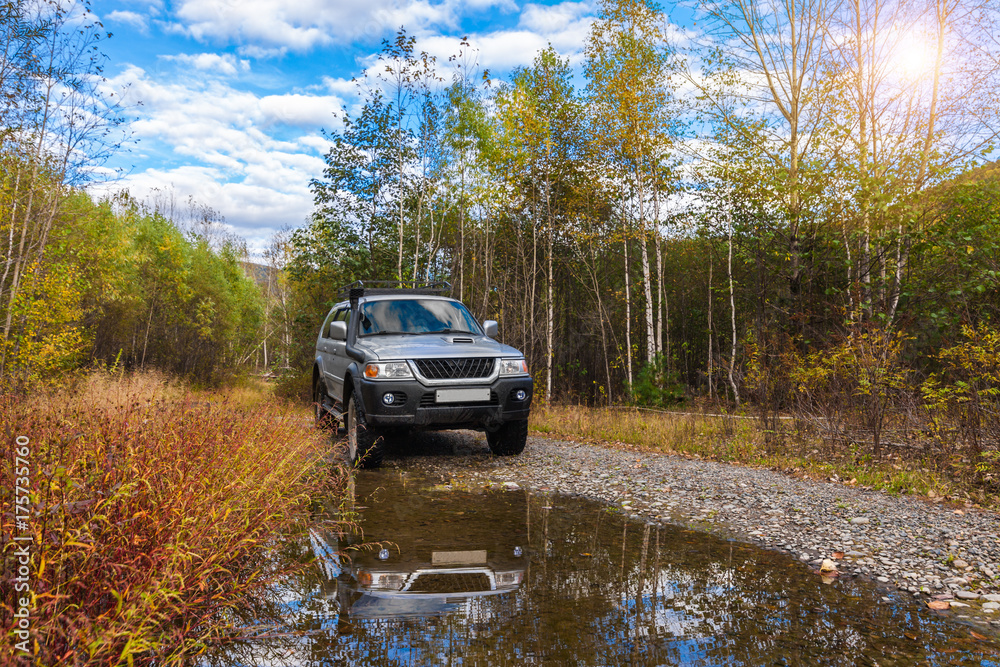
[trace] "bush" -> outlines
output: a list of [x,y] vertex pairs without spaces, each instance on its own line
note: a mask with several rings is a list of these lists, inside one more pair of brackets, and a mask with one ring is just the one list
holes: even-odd
[[921,388],[931,419],[931,434],[944,454],[958,451],[957,461],[967,461],[979,483],[991,488],[1000,487],[1000,332],[981,324],[978,328],[962,327],[963,342],[941,350],[935,357],[941,365],[940,371],[930,376]]
[[289,370],[280,376],[275,385],[275,395],[282,398],[298,402],[302,402],[313,403],[312,371],[307,371]]
[[[247,408],[217,395],[192,394],[149,374],[122,381],[93,376],[82,386],[30,400],[9,395],[0,399],[4,444],[2,475],[12,480],[16,436],[31,439],[32,625],[36,665],[174,663],[202,651],[208,641],[223,630],[222,612],[239,607],[287,567],[268,556],[276,541],[306,523],[312,494],[327,493],[334,480],[324,460],[329,444],[296,412],[271,400]],[[4,534],[13,534],[13,493],[5,484],[2,505]],[[13,601],[5,595],[0,612],[5,628],[12,628]],[[10,572],[15,559],[11,541],[3,548],[4,570]],[[13,641],[7,640],[5,664],[12,658]]]
[[853,327],[836,345],[812,353],[798,363],[790,375],[800,413],[825,413],[828,428],[844,432],[857,421],[871,437],[874,456],[880,456],[883,431],[893,407],[902,404],[901,397],[910,390],[909,371],[901,365],[902,348],[906,338],[901,332],[870,325]]
[[683,402],[685,397],[684,386],[681,382],[677,372],[667,367],[666,358],[662,355],[656,355],[653,360],[647,363],[640,371],[631,389],[631,399],[634,404],[638,405],[663,408],[676,405]]

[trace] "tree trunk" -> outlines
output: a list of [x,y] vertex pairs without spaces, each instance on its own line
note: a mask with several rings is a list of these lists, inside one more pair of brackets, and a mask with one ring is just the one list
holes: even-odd
[[631,337],[631,301],[630,290],[631,290],[628,245],[628,230],[626,230],[624,240],[625,289],[626,318],[626,357],[627,379],[630,391],[633,384],[633,379]]
[[553,346],[554,332],[554,285],[553,262],[553,237],[552,220],[550,216],[548,227],[548,281],[547,326],[547,365],[546,388],[546,404],[550,403],[552,394],[552,381],[554,354]]
[[733,245],[733,228],[732,213],[727,201],[726,213],[728,224],[728,251],[727,268],[731,314],[732,336],[730,361],[728,375],[728,380],[736,406],[740,404],[739,390],[734,379],[734,371],[736,363],[737,335],[737,330],[734,283],[732,267]]
[[664,352],[663,341],[663,311],[664,295],[663,278],[664,276],[662,254],[662,236],[659,224],[659,211],[658,188],[654,190],[654,217],[655,215],[654,227],[657,268],[657,299],[656,314],[657,318],[656,329],[656,353],[661,356]]
[[708,392],[709,398],[714,397],[714,378],[713,339],[713,301],[712,297],[713,279],[713,257],[710,249],[709,255],[708,290],[707,318],[708,340],[707,372]]

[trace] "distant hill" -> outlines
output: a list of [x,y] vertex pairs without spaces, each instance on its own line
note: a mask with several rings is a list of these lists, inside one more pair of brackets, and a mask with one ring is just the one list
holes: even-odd
[[262,288],[267,288],[269,284],[272,285],[277,281],[279,270],[275,268],[252,262],[241,261],[240,263],[247,277],[251,279]]

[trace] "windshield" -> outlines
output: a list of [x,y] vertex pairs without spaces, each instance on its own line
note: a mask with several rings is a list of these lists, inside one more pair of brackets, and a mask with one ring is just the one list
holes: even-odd
[[384,300],[369,302],[360,306],[359,335],[392,334],[452,333],[480,334],[480,329],[476,320],[463,305],[457,302],[431,299],[406,299],[404,300]]

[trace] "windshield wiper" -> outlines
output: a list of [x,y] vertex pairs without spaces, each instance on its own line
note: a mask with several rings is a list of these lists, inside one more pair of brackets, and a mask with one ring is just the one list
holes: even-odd
[[389,335],[416,335],[412,332],[400,331],[379,331],[375,332],[361,334],[361,336],[366,336]]
[[476,332],[458,329],[445,328],[439,330],[424,332],[428,334],[451,333],[456,333],[476,335]]

